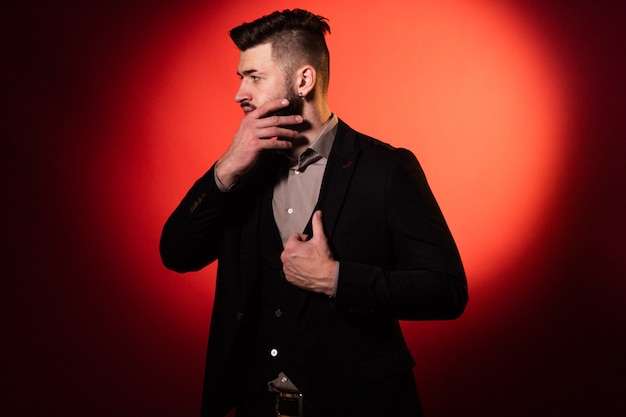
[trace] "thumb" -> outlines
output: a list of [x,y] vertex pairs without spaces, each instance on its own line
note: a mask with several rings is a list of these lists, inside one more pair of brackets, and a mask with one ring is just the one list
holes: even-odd
[[322,216],[322,212],[321,210],[317,210],[314,214],[312,218],[312,226],[313,238],[323,239],[327,239],[326,238],[323,227]]

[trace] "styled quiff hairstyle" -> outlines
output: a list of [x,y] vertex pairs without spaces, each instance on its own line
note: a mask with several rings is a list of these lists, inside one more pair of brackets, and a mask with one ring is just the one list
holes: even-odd
[[329,52],[325,40],[325,34],[331,32],[326,18],[301,9],[278,11],[249,23],[245,23],[232,29],[229,33],[231,38],[240,51],[244,51],[250,48],[270,42],[272,46],[272,56],[287,78],[291,77],[299,66],[307,64],[311,65],[316,69],[318,82],[324,95],[327,94],[330,74],[329,63]]

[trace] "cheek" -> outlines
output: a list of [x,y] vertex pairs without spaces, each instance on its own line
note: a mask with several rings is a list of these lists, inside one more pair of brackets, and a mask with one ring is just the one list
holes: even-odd
[[293,94],[288,94],[286,89],[284,83],[273,82],[269,80],[265,80],[253,86],[253,103],[258,107],[268,102],[284,98],[288,98],[292,101]]
[[257,107],[277,98],[278,96],[277,92],[270,86],[258,87],[260,86],[255,86],[252,94],[253,102]]

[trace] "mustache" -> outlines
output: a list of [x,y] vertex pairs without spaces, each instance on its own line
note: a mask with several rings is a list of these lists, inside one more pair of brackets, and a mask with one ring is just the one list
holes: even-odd
[[251,111],[256,110],[256,106],[252,105],[249,101],[243,101],[240,103],[240,107],[246,111]]
[[[282,116],[295,115],[297,114],[302,115],[303,107],[303,101],[299,97],[294,95],[294,96],[287,96],[289,103],[286,107],[275,110],[264,115],[264,117],[275,116]],[[253,105],[250,101],[245,100],[240,103],[240,106],[246,114],[253,111],[257,109],[257,106]]]

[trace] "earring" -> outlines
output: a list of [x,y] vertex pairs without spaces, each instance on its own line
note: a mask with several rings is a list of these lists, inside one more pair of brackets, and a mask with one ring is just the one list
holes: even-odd
[[302,92],[299,92],[299,96],[301,100],[304,100],[304,96]]

